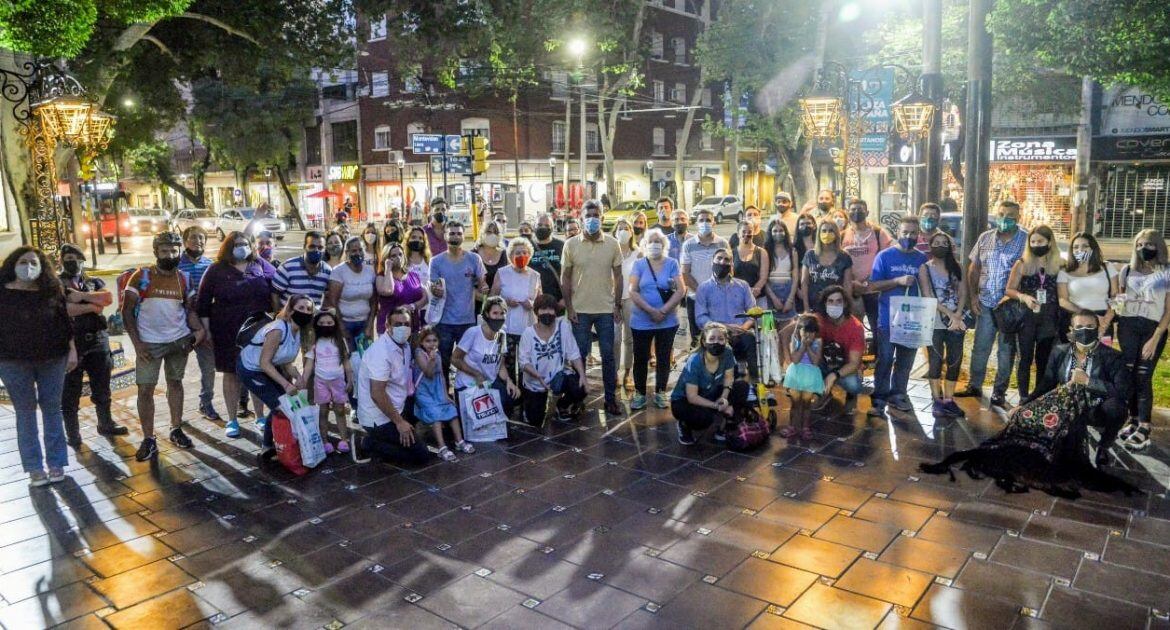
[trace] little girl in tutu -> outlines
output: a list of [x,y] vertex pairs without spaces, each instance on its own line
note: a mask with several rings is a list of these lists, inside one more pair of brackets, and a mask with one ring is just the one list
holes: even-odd
[[790,425],[780,430],[781,437],[789,438],[798,437],[806,441],[811,440],[813,436],[809,419],[811,402],[824,393],[824,380],[819,366],[822,355],[822,343],[819,333],[818,321],[814,315],[806,314],[797,317],[787,350],[787,367],[783,384],[788,390],[792,401]]

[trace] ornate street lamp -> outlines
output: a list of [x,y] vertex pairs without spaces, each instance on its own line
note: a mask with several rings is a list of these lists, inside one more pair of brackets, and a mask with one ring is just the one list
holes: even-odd
[[805,134],[813,138],[820,139],[834,138],[839,134],[843,108],[841,98],[824,92],[821,92],[799,99],[799,104],[801,112],[801,123]]
[[919,140],[929,135],[936,109],[935,104],[917,92],[915,92],[894,103],[891,108],[895,124],[895,130],[903,138],[913,141]]

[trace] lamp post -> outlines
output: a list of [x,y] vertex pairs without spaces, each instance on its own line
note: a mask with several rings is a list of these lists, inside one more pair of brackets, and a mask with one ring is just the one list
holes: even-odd
[[556,207],[556,168],[557,160],[555,156],[549,156],[548,163],[550,170],[550,182],[551,186],[549,199],[550,203],[549,205],[554,208]]
[[649,183],[648,194],[647,199],[654,197],[654,179],[653,174],[654,162],[651,160],[647,160],[645,164],[645,168],[647,172],[648,176]]
[[405,199],[404,176],[405,161],[403,157],[398,157],[395,163],[398,171],[398,180],[401,206],[400,211],[400,215],[406,217],[409,222],[408,212]]
[[568,47],[570,53],[576,58],[580,99],[579,140],[579,184],[582,188],[582,200],[584,201],[586,193],[586,145],[587,141],[586,122],[586,102],[583,66],[583,59],[588,47],[586,41],[581,38],[575,38],[569,42]]
[[272,208],[271,199],[270,188],[270,184],[272,173],[272,167],[265,167],[266,185],[266,202],[270,209]]
[[748,169],[747,164],[741,163],[739,167],[740,177],[740,184],[739,189],[742,197],[741,200],[741,205],[745,203],[747,198],[745,187],[746,179],[746,173]]

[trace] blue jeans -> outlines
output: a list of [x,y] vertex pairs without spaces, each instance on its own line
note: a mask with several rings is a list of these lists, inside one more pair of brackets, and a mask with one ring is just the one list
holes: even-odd
[[200,372],[201,383],[199,399],[201,407],[209,407],[212,403],[213,395],[214,397],[215,369],[214,354],[212,346],[200,345],[195,347],[194,352]]
[[888,328],[879,327],[875,332],[875,341],[877,348],[877,360],[874,375],[875,386],[872,398],[875,408],[897,396],[905,397],[907,393],[908,381],[917,350],[894,344],[890,341]]
[[[0,378],[7,390],[15,410],[18,447],[23,468],[26,473],[42,472],[45,460],[50,468],[64,468],[68,462],[61,404],[67,356],[56,359],[37,361],[0,360]],[[39,405],[41,411],[44,439],[44,457],[37,422],[37,409]]]
[[976,325],[974,342],[969,371],[969,387],[982,388],[986,375],[987,364],[989,360],[993,343],[998,339],[997,350],[997,373],[994,388],[998,393],[1006,393],[1016,355],[1016,334],[1006,335],[998,332],[990,308],[983,305]]
[[434,326],[439,339],[439,346],[438,348],[443,368],[443,374],[446,379],[450,372],[450,362],[454,347],[465,333],[469,329],[476,324],[445,324],[441,323]]
[[607,403],[616,401],[616,389],[617,373],[616,358],[614,354],[614,317],[612,313],[589,314],[585,313],[577,313],[577,322],[572,325],[573,334],[583,359],[590,355],[592,344],[592,332],[596,330],[602,362],[602,370],[605,399]]
[[279,398],[285,394],[285,390],[263,371],[256,371],[245,368],[242,359],[237,361],[236,374],[242,386],[248,391],[260,398],[268,410],[267,421],[265,422],[262,446],[269,449],[274,446],[272,430],[272,414],[279,409]]
[[[836,379],[835,386],[839,387],[849,395],[856,395],[860,393],[862,389],[862,382],[859,371],[855,373],[840,377]],[[822,363],[821,368],[822,376],[827,377],[831,371],[830,367]]]

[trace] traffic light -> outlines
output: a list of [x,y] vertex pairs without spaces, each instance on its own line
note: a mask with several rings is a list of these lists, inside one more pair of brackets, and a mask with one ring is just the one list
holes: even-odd
[[479,174],[486,172],[489,165],[488,161],[487,138],[480,136],[474,136],[470,138],[472,164],[471,164],[472,173]]

